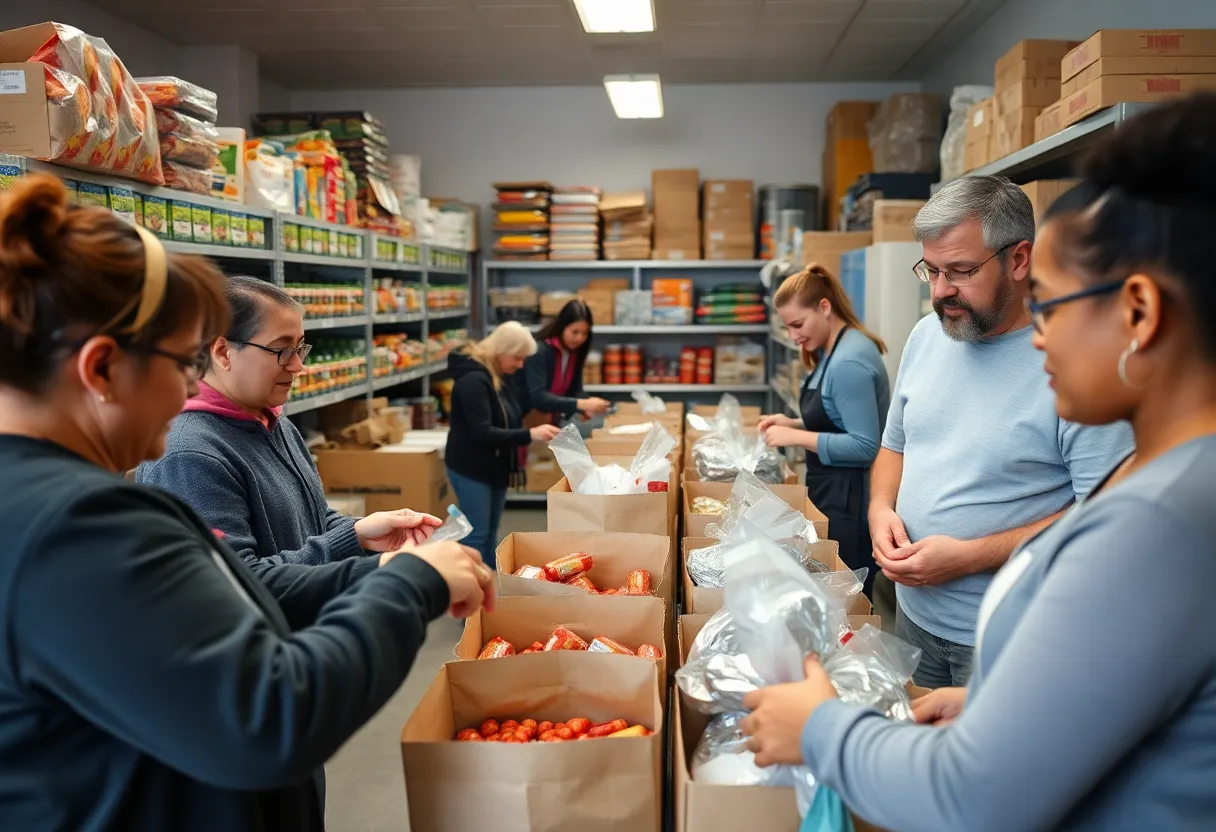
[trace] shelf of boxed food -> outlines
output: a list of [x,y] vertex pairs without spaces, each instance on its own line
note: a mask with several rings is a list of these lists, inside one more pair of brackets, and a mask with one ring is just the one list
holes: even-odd
[[367,315],[355,315],[351,316],[322,318],[306,318],[304,322],[304,330],[309,331],[352,327],[365,327],[369,320]]
[[296,215],[280,213],[277,219],[284,262],[303,263],[317,265],[332,265],[362,269],[366,267],[366,232],[351,226],[333,224]]
[[469,252],[437,246],[426,246],[426,255],[427,271],[436,273],[463,274],[467,273],[469,269]]
[[629,270],[634,269],[649,270],[690,269],[754,269],[758,270],[769,262],[762,260],[629,260],[563,261],[534,261],[490,260],[485,262],[485,267],[489,269],[531,271],[564,271],[575,272],[589,270]]
[[182,254],[194,255],[217,259],[250,260],[272,261],[277,258],[277,252],[267,249],[250,249],[211,244],[200,244],[174,240],[164,240],[166,250]]
[[767,325],[761,324],[702,324],[680,325],[618,325],[608,324],[595,326],[595,333],[602,334],[710,335],[764,334],[769,331]]
[[423,262],[423,246],[418,243],[380,234],[372,234],[372,269],[407,271],[421,271]]
[[406,371],[376,378],[372,381],[372,390],[377,391],[396,385],[420,379],[426,376],[441,372],[447,368],[448,362],[445,357],[442,361],[431,362]]
[[417,323],[423,321],[428,316],[423,312],[392,312],[390,313],[378,313],[373,318],[373,323],[378,325],[383,324],[396,324]]
[[457,318],[468,317],[470,314],[470,309],[466,308],[460,308],[444,309],[440,309],[428,310],[427,315],[428,319],[435,320],[449,318]]
[[320,395],[291,400],[284,406],[284,415],[290,416],[324,407],[353,398],[368,394],[369,388],[366,383],[356,385]]
[[625,393],[637,391],[644,391],[652,393],[685,393],[718,392],[763,393],[769,389],[768,385],[762,383],[718,384],[691,384],[669,383],[650,384],[641,383],[637,384],[584,384],[584,390],[589,393]]

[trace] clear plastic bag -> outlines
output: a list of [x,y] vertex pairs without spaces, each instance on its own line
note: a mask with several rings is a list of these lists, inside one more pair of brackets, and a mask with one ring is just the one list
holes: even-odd
[[945,132],[940,148],[941,183],[947,182],[962,176],[964,172],[966,140],[967,117],[969,109],[975,104],[993,95],[994,90],[992,86],[968,85],[954,88],[950,100],[950,111]]
[[86,34],[71,26],[54,23],[55,35],[42,45],[28,60],[44,65],[51,152],[48,161],[127,177],[156,185],[164,185],[159,145],[152,106],[105,40]]
[[216,127],[188,115],[173,110],[161,109],[156,109],[154,113],[159,134],[162,138],[167,134],[179,135],[191,139],[215,142],[219,140],[219,133]]
[[843,645],[824,661],[824,665],[842,701],[877,710],[889,719],[897,721],[912,721],[911,701],[906,687],[919,661],[921,651],[901,640],[867,624],[844,641]]
[[741,470],[751,473],[764,482],[775,484],[783,483],[790,471],[781,450],[767,447],[761,435],[749,436],[744,431],[738,400],[726,393],[720,401],[717,413],[711,421],[692,413],[687,422],[697,430],[708,428],[709,432],[694,443],[692,451],[694,465],[702,481],[711,482],[734,481]]
[[574,493],[594,495],[609,495],[643,493],[652,490],[666,490],[671,477],[671,463],[666,457],[675,448],[675,440],[658,423],[652,423],[628,469],[614,464],[600,466],[595,463],[577,426],[571,422],[548,445]]
[[712,785],[767,786],[794,786],[788,771],[779,767],[759,768],[754,761],[754,754],[747,749],[747,738],[742,732],[740,724],[747,714],[741,711],[714,716],[709,722],[696,748],[690,765],[692,778],[695,782]]
[[473,527],[466,515],[454,505],[448,505],[448,516],[429,538],[427,542],[460,541],[472,533]]
[[218,115],[218,98],[216,93],[181,79],[170,76],[155,76],[135,79],[137,84],[156,108],[178,110],[213,125],[217,122]]
[[646,415],[663,413],[667,410],[663,400],[644,391],[635,391],[631,394],[632,398],[641,406],[641,412]]
[[817,542],[818,536],[810,520],[771,491],[761,479],[749,472],[740,472],[733,484],[721,522],[707,526],[707,535],[725,541],[733,538],[745,521],[760,529],[763,536],[775,540],[799,540],[809,543]]

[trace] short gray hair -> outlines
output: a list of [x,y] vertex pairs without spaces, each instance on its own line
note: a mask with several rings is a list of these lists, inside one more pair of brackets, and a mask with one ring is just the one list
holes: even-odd
[[917,241],[923,243],[936,240],[958,225],[970,219],[978,220],[981,225],[984,244],[989,251],[998,252],[1021,241],[1033,242],[1035,237],[1035,221],[1033,207],[1027,195],[1007,178],[1002,176],[977,175],[961,177],[946,184],[919,210],[913,222],[913,230]]

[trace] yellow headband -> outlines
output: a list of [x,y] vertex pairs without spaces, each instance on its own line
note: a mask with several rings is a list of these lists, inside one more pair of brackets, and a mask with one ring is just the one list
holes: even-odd
[[159,310],[165,294],[168,274],[166,253],[162,243],[156,236],[142,227],[136,226],[135,229],[141,238],[145,254],[145,271],[139,304],[135,319],[131,325],[122,331],[127,334],[134,334],[143,329]]

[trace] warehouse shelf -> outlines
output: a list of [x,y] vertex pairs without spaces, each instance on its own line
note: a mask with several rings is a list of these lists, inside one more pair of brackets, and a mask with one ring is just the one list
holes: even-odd
[[284,263],[292,263],[323,266],[336,267],[357,270],[366,270],[368,264],[366,259],[343,258],[339,256],[321,255],[298,252],[283,252],[280,257]]
[[584,390],[589,393],[627,393],[637,391],[644,391],[652,393],[707,393],[711,392],[724,393],[763,393],[769,391],[769,385],[761,383],[742,384],[661,384],[584,384]]
[[466,308],[460,309],[440,309],[432,311],[428,310],[427,317],[431,320],[448,318],[469,317],[471,309]]
[[489,260],[484,263],[486,268],[504,270],[535,271],[627,270],[637,269],[648,270],[694,269],[754,269],[758,270],[769,262],[764,260],[631,260],[609,261],[604,260],[586,261],[535,261]]
[[307,331],[355,327],[365,327],[369,320],[367,315],[350,316],[323,318],[305,319],[303,328]]
[[424,270],[422,265],[417,263],[405,263],[381,261],[372,261],[371,268],[375,271],[389,271],[413,273],[419,273]]
[[399,324],[421,322],[426,318],[425,312],[405,312],[403,313],[379,313],[374,316],[373,321],[374,324]]
[[770,387],[774,394],[791,410],[796,414],[800,412],[799,403],[789,390],[775,380],[770,382]]
[[507,502],[537,503],[543,503],[547,501],[547,494],[543,492],[529,492],[507,491]]
[[447,369],[448,362],[446,358],[440,361],[432,362],[407,371],[373,379],[372,386],[373,391],[377,391],[400,384],[421,379]]
[[1020,183],[1057,176],[1059,167],[1076,155],[1089,147],[1110,129],[1116,128],[1119,124],[1137,114],[1151,108],[1152,104],[1119,103],[1066,128],[1057,133],[994,162],[972,171],[972,175],[1004,175]]
[[769,329],[768,324],[720,325],[694,325],[597,325],[594,331],[599,334],[644,334],[667,335],[698,335],[765,334]]
[[366,382],[321,395],[298,400],[289,401],[284,408],[284,414],[290,416],[324,407],[354,398],[367,395],[369,391],[369,385]]
[[172,240],[163,240],[166,249],[173,252],[222,259],[235,259],[272,261],[277,258],[277,253],[269,249],[259,249],[210,244],[201,244]]
[[779,345],[791,351],[800,351],[800,348],[784,333],[770,332],[770,340]]

